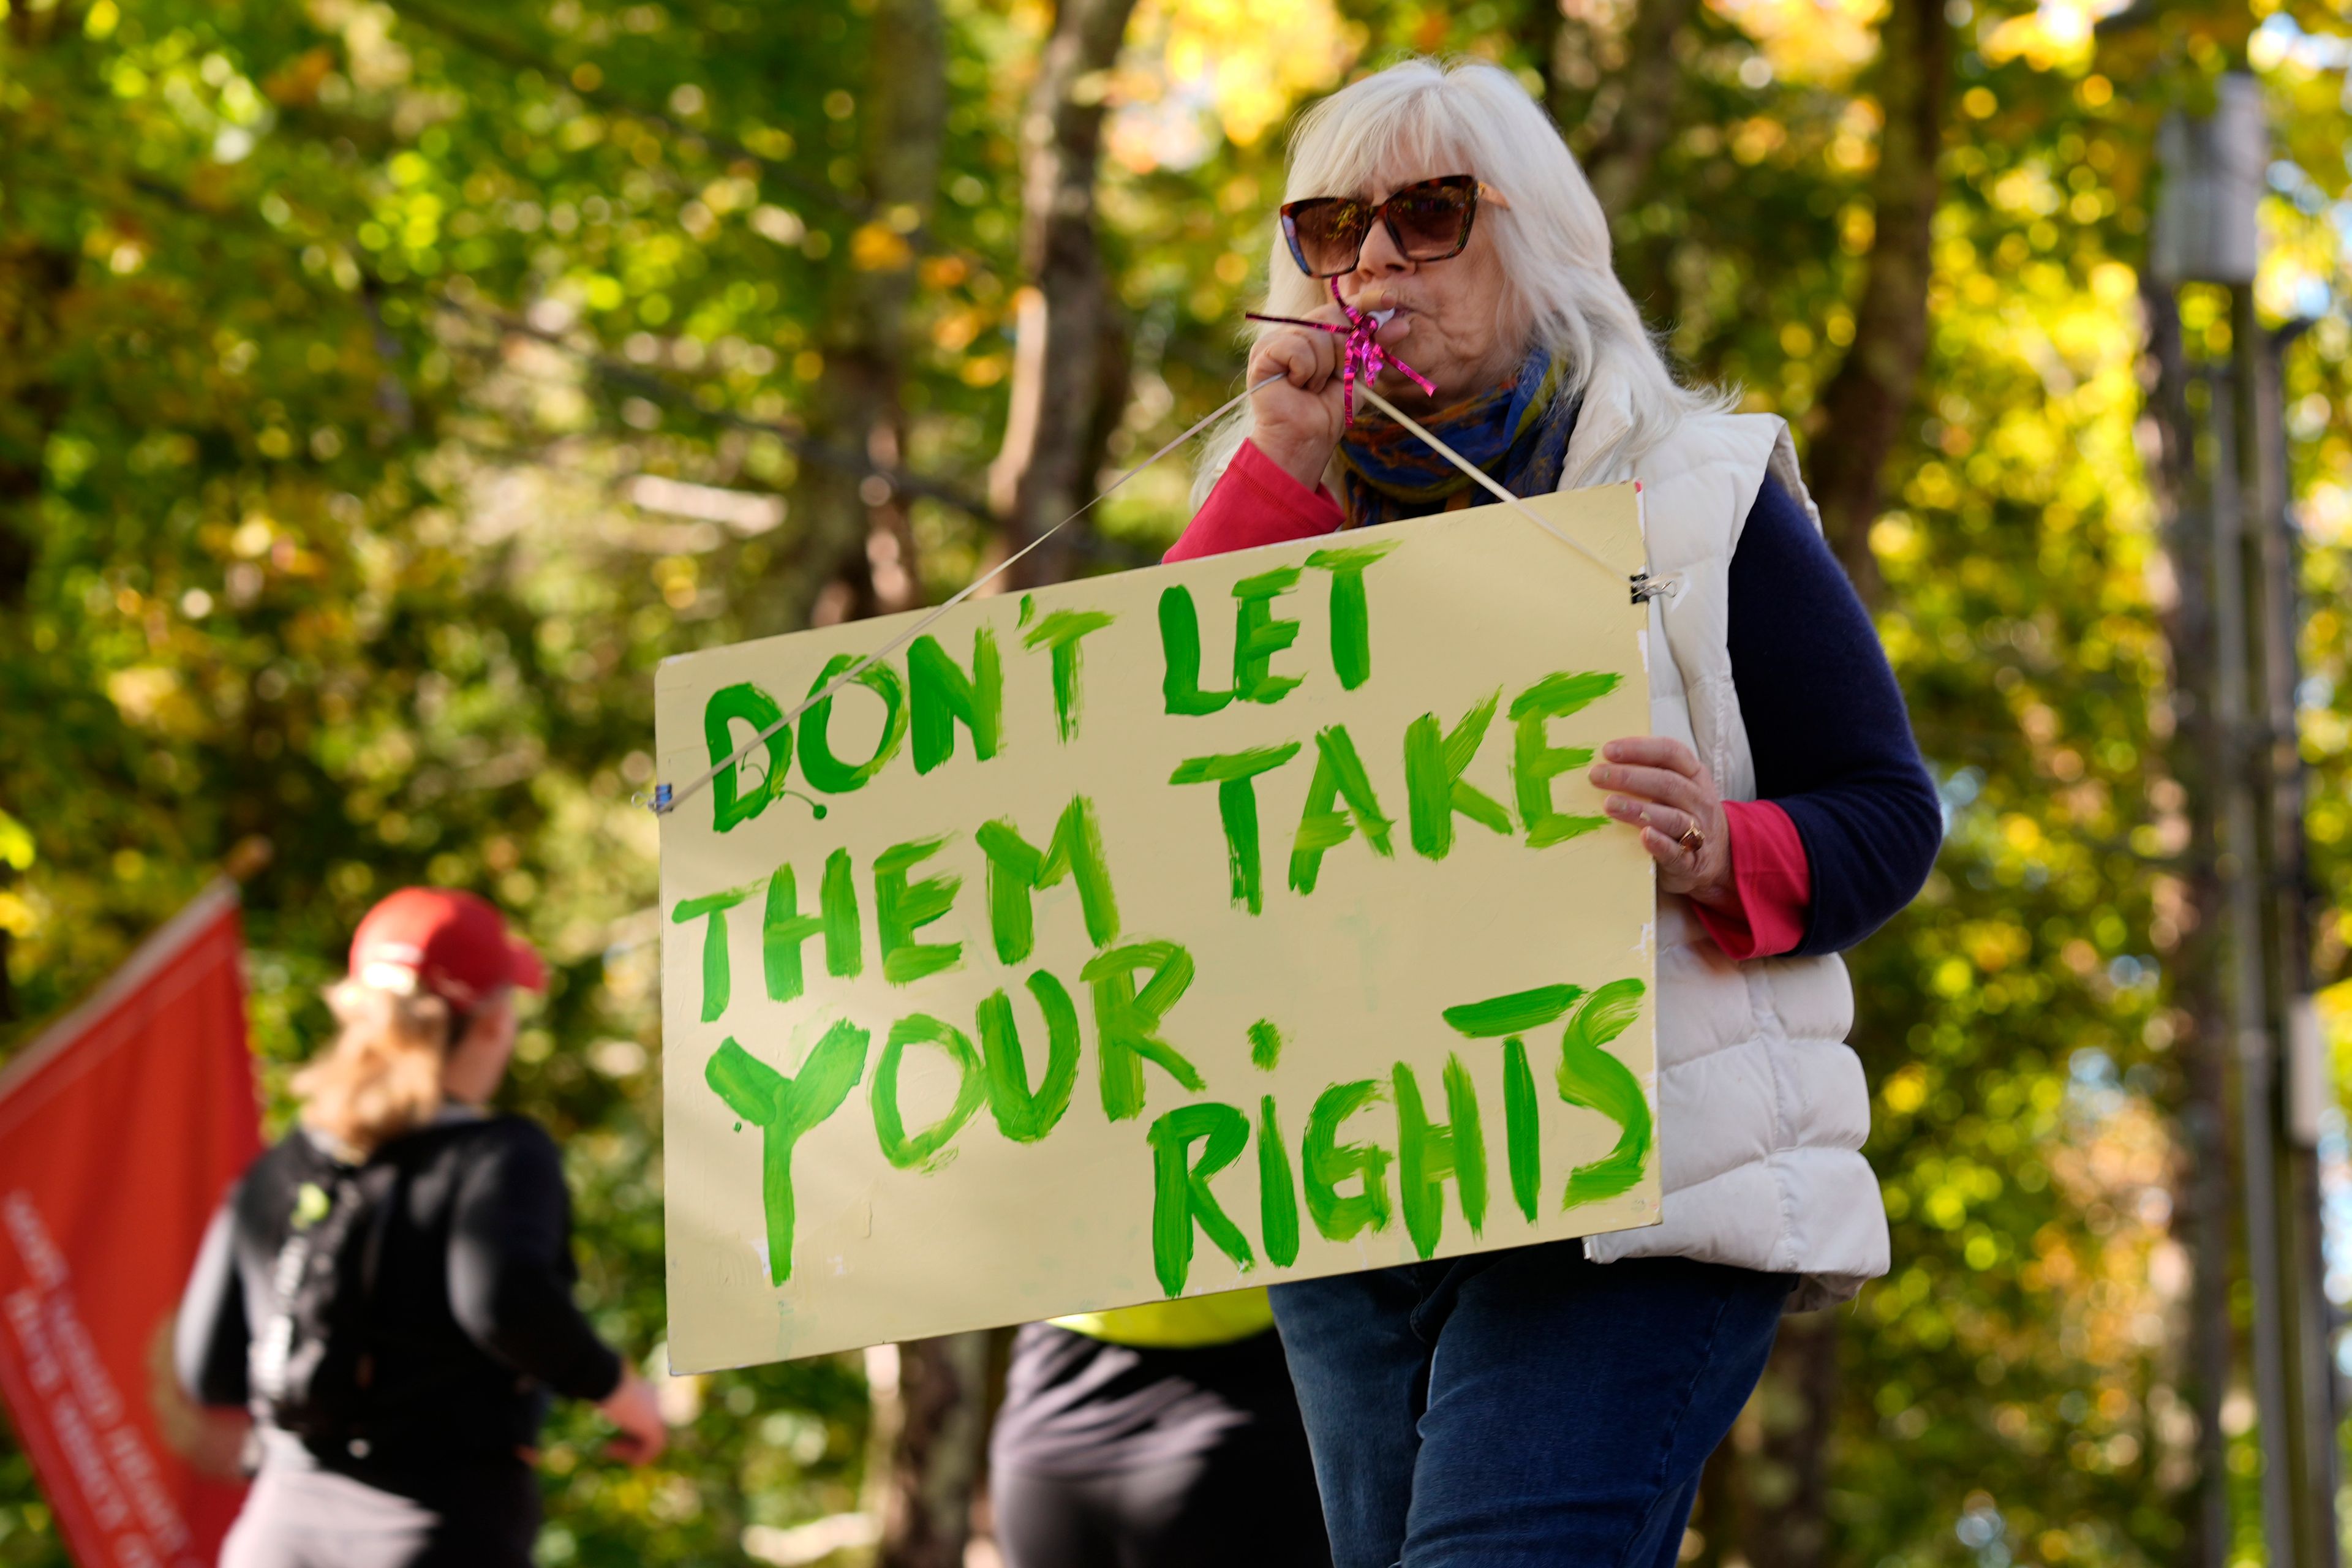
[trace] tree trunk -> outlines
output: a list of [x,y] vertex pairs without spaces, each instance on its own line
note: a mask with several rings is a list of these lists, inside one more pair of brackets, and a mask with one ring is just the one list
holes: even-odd
[[[73,281],[77,265],[74,254],[27,239],[0,239],[0,624],[16,637],[24,636],[27,619],[22,614],[35,565],[47,441],[64,416],[67,400],[64,385],[45,374],[58,303]],[[0,1026],[16,1021],[19,1011],[10,971],[13,933],[0,927]],[[16,876],[0,862],[0,889],[13,884]]]
[[[991,474],[991,501],[1002,522],[1007,552],[1030,543],[1090,498],[1095,438],[1118,411],[1104,408],[1105,353],[1118,339],[1118,321],[1097,244],[1096,188],[1105,107],[1103,83],[1116,59],[1136,0],[1060,0],[1020,131],[1024,201],[1022,261],[1027,282],[1019,298],[1014,380],[1003,446]],[[1013,574],[1016,586],[1036,585],[1066,577],[1071,557],[1067,542],[1058,539],[1024,561]]]
[[1841,1384],[1841,1317],[1836,1311],[1821,1311],[1784,1321],[1765,1380],[1768,1399],[1763,1450],[1767,1460],[1786,1468],[1789,1491],[1776,1506],[1756,1507],[1751,1494],[1751,1522],[1741,1535],[1753,1568],[1814,1568],[1828,1559],[1829,1533],[1826,1506],[1832,1443]]
[[22,607],[36,559],[37,511],[43,489],[46,444],[65,413],[66,389],[47,374],[57,310],[76,275],[75,255],[24,237],[0,241],[0,610],[14,611]]
[[[1681,81],[1681,65],[1675,50],[1676,40],[1696,9],[1696,0],[1642,0],[1627,36],[1619,103],[1607,131],[1583,159],[1585,173],[1603,209],[1613,218],[1634,205],[1673,131]],[[1556,96],[1551,106],[1557,119],[1563,110]]]
[[[1867,539],[1881,505],[1883,473],[1909,413],[1926,353],[1933,219],[1940,196],[1939,153],[1951,72],[1952,44],[1943,0],[1895,0],[1881,31],[1877,86],[1885,123],[1873,185],[1876,233],[1857,308],[1854,342],[1821,398],[1808,467],[1828,538],[1865,604],[1875,605],[1884,588]],[[1822,1312],[1786,1321],[1748,1416],[1761,1427],[1747,1454],[1732,1444],[1712,1462],[1727,1472],[1705,1490],[1712,1506],[1701,1532],[1759,1568],[1815,1568],[1829,1559],[1830,1533],[1825,1510],[1830,1449],[1840,1394],[1839,1317]]]
[[991,1409],[990,1373],[992,1334],[976,1330],[899,1345],[868,1352],[869,1388],[875,1413],[867,1492],[882,1525],[875,1568],[961,1568],[971,1533],[973,1506],[982,1481]]
[[1895,0],[1881,31],[1876,85],[1884,122],[1873,183],[1874,238],[1856,312],[1853,343],[1819,401],[1808,459],[1812,489],[1830,542],[1865,604],[1875,605],[1882,586],[1868,536],[1882,503],[1884,470],[1910,411],[1927,343],[1927,295],[1932,274],[1932,225],[1940,193],[1939,154],[1952,70],[1952,43],[1945,0]]
[[2224,891],[2218,868],[2217,766],[2226,753],[2218,721],[2208,489],[2195,456],[2197,429],[2188,404],[2188,373],[2177,306],[2169,287],[2144,279],[2142,298],[2148,336],[2143,378],[2148,388],[2149,473],[2162,519],[2174,586],[2173,601],[2161,614],[2169,652],[2173,727],[2165,767],[2182,791],[2179,805],[2189,829],[2168,968],[2173,978],[2176,1058],[2181,1066],[2172,1107],[2185,1148],[2176,1192],[2180,1236],[2192,1259],[2185,1381],[2196,1425],[2190,1541],[2182,1561],[2200,1568],[2221,1568],[2231,1556],[2229,1479],[2220,1412],[2234,1366],[2230,1278],[2235,1193],[2227,1097],[2229,1014],[2220,982]]
[[[47,444],[68,411],[68,388],[49,373],[59,310],[78,275],[79,258],[71,248],[49,245],[25,228],[0,194],[0,630],[24,637],[27,620],[22,613],[37,563]],[[19,4],[0,19],[0,79],[9,75],[7,56],[46,46],[66,33],[72,19],[66,5],[36,9]],[[19,1010],[10,973],[12,933],[0,928],[0,1026],[16,1021]],[[0,109],[0,146],[15,147],[19,156],[35,157],[24,117]],[[5,864],[0,864],[0,888],[16,879]]]
[[[0,195],[0,612],[21,609],[36,559],[37,510],[43,488],[47,443],[64,416],[67,395],[63,384],[47,374],[60,304],[77,277],[79,258],[72,247],[53,246],[24,226],[21,216],[8,210],[22,200],[21,191],[11,200]],[[0,79],[7,76],[6,56],[45,47],[68,32],[68,7],[30,7],[21,5],[0,14]],[[14,147],[19,158],[35,161],[40,117],[7,112],[0,98],[0,144]]]
[[1838,1313],[1818,1312],[1783,1318],[1766,1373],[1730,1436],[1709,1459],[1692,1523],[1705,1544],[1699,1561],[1707,1568],[1745,1562],[1751,1568],[1815,1568],[1828,1560],[1827,1500],[1829,1444],[1840,1392]]
[[[820,346],[824,361],[806,423],[814,445],[860,454],[881,468],[899,467],[906,438],[901,391],[910,350],[905,322],[916,286],[914,237],[926,226],[935,205],[945,123],[945,31],[936,0],[878,0],[872,13],[871,75],[858,101],[864,117],[861,161],[866,196],[876,216],[855,234],[843,262],[846,270]],[[804,467],[794,496],[803,542],[780,561],[775,580],[761,586],[747,616],[747,633],[755,636],[906,609],[921,600],[906,499],[880,474],[814,462]]]

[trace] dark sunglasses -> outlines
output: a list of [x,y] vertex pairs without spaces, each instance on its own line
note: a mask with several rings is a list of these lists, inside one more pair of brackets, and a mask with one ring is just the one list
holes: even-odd
[[1441,261],[1457,256],[1466,247],[1481,196],[1507,210],[1508,201],[1471,174],[1435,177],[1404,186],[1377,205],[1355,197],[1331,196],[1310,198],[1286,204],[1279,209],[1283,231],[1295,261],[1307,277],[1320,279],[1340,276],[1357,268],[1363,245],[1376,222],[1384,226],[1403,258],[1418,263]]

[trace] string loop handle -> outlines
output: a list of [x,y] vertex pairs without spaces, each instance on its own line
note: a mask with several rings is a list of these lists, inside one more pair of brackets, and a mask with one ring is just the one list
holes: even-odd
[[[1133,479],[1185,444],[1215,420],[1285,376],[1278,372],[1253,384],[1189,426],[1083,505],[916,621],[898,637],[858,660],[721,761],[684,784],[656,784],[649,801],[638,797],[656,816],[667,816],[817,705],[837,694],[870,667],[902,647]],[[1518,498],[1380,394],[1369,380],[1390,363],[1433,395],[1431,384],[1373,344],[1364,363],[1370,368],[1361,389],[1369,401],[1530,522],[1618,578],[1620,571],[1599,554],[1542,518]],[[1642,604],[1673,588],[1675,581],[1642,572],[1627,578],[1634,603]],[[1349,310],[1356,324],[1347,329],[1306,321],[1296,323],[1370,338],[1370,317]],[[1288,321],[1285,318],[1252,317],[1260,320]]]

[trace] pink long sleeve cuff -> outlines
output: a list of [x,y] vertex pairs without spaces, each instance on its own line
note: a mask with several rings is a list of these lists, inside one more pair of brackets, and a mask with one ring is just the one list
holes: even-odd
[[1793,952],[1804,939],[1811,908],[1811,869],[1801,837],[1789,813],[1770,802],[1726,802],[1725,805],[1737,904],[1728,910],[1693,904],[1696,916],[1727,957],[1739,962]]
[[1173,563],[1274,543],[1321,536],[1338,531],[1344,520],[1339,503],[1320,486],[1310,491],[1265,456],[1250,441],[1244,442],[1195,518],[1162,559]]

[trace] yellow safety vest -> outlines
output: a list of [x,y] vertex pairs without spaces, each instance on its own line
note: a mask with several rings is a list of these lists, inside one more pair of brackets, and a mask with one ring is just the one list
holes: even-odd
[[1273,1326],[1274,1319],[1265,1288],[1254,1288],[1095,1312],[1075,1314],[1050,1320],[1056,1325],[1104,1342],[1140,1348],[1185,1349],[1229,1343],[1260,1333]]

